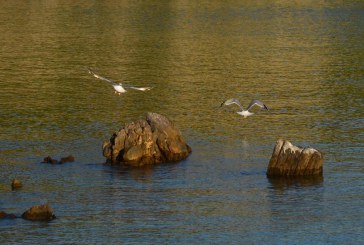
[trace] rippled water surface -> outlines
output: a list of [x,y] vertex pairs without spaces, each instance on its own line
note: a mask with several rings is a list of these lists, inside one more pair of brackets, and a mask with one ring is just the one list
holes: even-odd
[[[0,220],[0,244],[129,244],[163,244],[172,243],[195,244],[311,244],[325,243],[344,244],[364,244],[364,139],[364,3],[360,1],[75,1],[2,1],[0,11],[0,211],[20,215],[31,206],[49,202],[58,218],[48,223],[19,220]],[[194,153],[184,162],[139,169],[123,169],[103,165],[101,143],[125,123],[144,117],[147,111],[160,113],[170,118],[182,132]],[[323,178],[304,180],[268,180],[265,173],[275,143],[278,138],[287,139],[300,146],[311,146],[325,152]],[[256,114],[246,120],[234,112],[239,108],[232,106],[220,108],[221,101],[235,96],[246,106],[252,98],[260,99],[270,108],[269,112],[254,110]],[[89,75],[84,67],[92,67],[98,74],[133,85],[155,87],[149,92],[130,91],[121,96],[115,95],[110,85]],[[40,164],[44,156],[59,158],[73,153],[77,161],[61,165]],[[11,192],[10,183],[14,177],[21,179],[24,185],[21,190]]]

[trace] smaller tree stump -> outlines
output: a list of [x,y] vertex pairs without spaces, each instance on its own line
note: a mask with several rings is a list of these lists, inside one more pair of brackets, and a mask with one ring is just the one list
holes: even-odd
[[276,143],[274,148],[273,153],[268,166],[267,173],[267,177],[292,176],[307,176],[322,175],[323,169],[323,154],[319,151],[315,149],[311,148],[300,148],[285,140],[279,139]]

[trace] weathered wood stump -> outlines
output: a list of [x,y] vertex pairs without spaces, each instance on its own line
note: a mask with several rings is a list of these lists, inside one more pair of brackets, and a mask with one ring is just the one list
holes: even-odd
[[53,209],[47,204],[44,205],[34,206],[29,209],[22,214],[22,218],[27,220],[38,221],[49,221],[55,218],[56,218],[54,214]]
[[103,154],[107,159],[106,163],[115,164],[119,164],[129,166],[140,166],[150,164],[169,162],[174,162],[182,160],[188,157],[191,152],[191,148],[186,143],[179,130],[165,117],[156,113],[147,113],[145,120],[139,120],[127,124],[118,131],[114,133],[110,140],[103,143]]
[[281,139],[277,141],[273,151],[273,153],[268,166],[267,173],[267,177],[292,176],[307,176],[322,175],[323,169],[323,154],[319,151],[315,149],[311,148],[305,148],[303,149],[293,145],[293,144],[288,141]]

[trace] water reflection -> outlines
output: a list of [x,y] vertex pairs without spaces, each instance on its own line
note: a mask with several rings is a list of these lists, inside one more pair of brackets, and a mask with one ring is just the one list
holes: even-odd
[[[267,197],[269,204],[268,206],[270,211],[270,223],[269,230],[273,233],[282,233],[290,235],[295,234],[296,239],[300,241],[306,241],[306,227],[315,227],[316,231],[319,235],[322,231],[321,228],[322,224],[326,219],[325,196],[325,190],[323,187],[323,176],[316,176],[318,177],[280,178],[268,178],[269,184],[270,184]],[[280,225],[282,223],[288,225],[284,227]],[[293,227],[293,229],[287,229],[287,227]]]
[[296,177],[283,177],[267,178],[270,184],[272,189],[282,191],[289,188],[295,188],[316,187],[321,187],[325,178],[322,176],[298,176]]
[[160,178],[165,178],[172,179],[176,177],[177,171],[181,170],[179,165],[183,164],[184,161],[180,162],[165,163],[154,165],[144,165],[140,167],[127,166],[123,165],[116,165],[104,164],[103,172],[109,174],[111,178],[117,181],[121,179],[132,179],[138,182],[146,182],[154,180],[156,175]]
[[146,181],[152,177],[154,170],[155,166],[149,165],[145,165],[140,167],[122,166],[123,165],[118,166],[106,164],[104,165],[107,166],[104,171],[117,178],[127,178],[131,177],[133,179],[137,181],[142,181],[140,182]]

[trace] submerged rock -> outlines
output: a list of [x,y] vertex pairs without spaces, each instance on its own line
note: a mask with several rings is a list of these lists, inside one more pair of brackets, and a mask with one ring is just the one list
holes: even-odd
[[53,157],[48,156],[44,158],[42,162],[43,163],[45,163],[58,164],[58,160],[51,158]]
[[53,212],[53,209],[47,204],[44,205],[34,206],[29,209],[22,214],[22,218],[27,220],[38,221],[49,221],[55,218],[55,216]]
[[63,163],[70,162],[74,162],[75,160],[74,156],[72,155],[70,155],[66,157],[62,157],[59,163],[62,164]]
[[156,113],[147,113],[146,120],[139,120],[127,124],[118,131],[114,133],[110,140],[103,143],[103,154],[107,159],[107,163],[116,164],[122,164],[132,166],[140,166],[148,164],[153,164],[167,162],[173,162],[182,160],[188,157],[192,150],[186,143],[179,130],[165,117]]
[[15,214],[8,214],[2,211],[0,213],[0,219],[13,219],[17,218]]
[[305,148],[303,149],[293,145],[293,144],[288,141],[279,139],[276,143],[274,150],[268,166],[267,173],[267,177],[288,176],[305,176],[322,175],[323,169],[323,154],[319,151],[315,149],[311,148]]
[[21,181],[17,179],[13,179],[12,184],[11,183],[12,190],[14,190],[18,189],[22,187],[22,182]]
[[74,156],[72,155],[70,155],[66,157],[62,157],[60,161],[57,160],[52,158],[53,157],[48,156],[43,159],[42,163],[58,164],[62,164],[68,162],[74,162],[75,160]]

